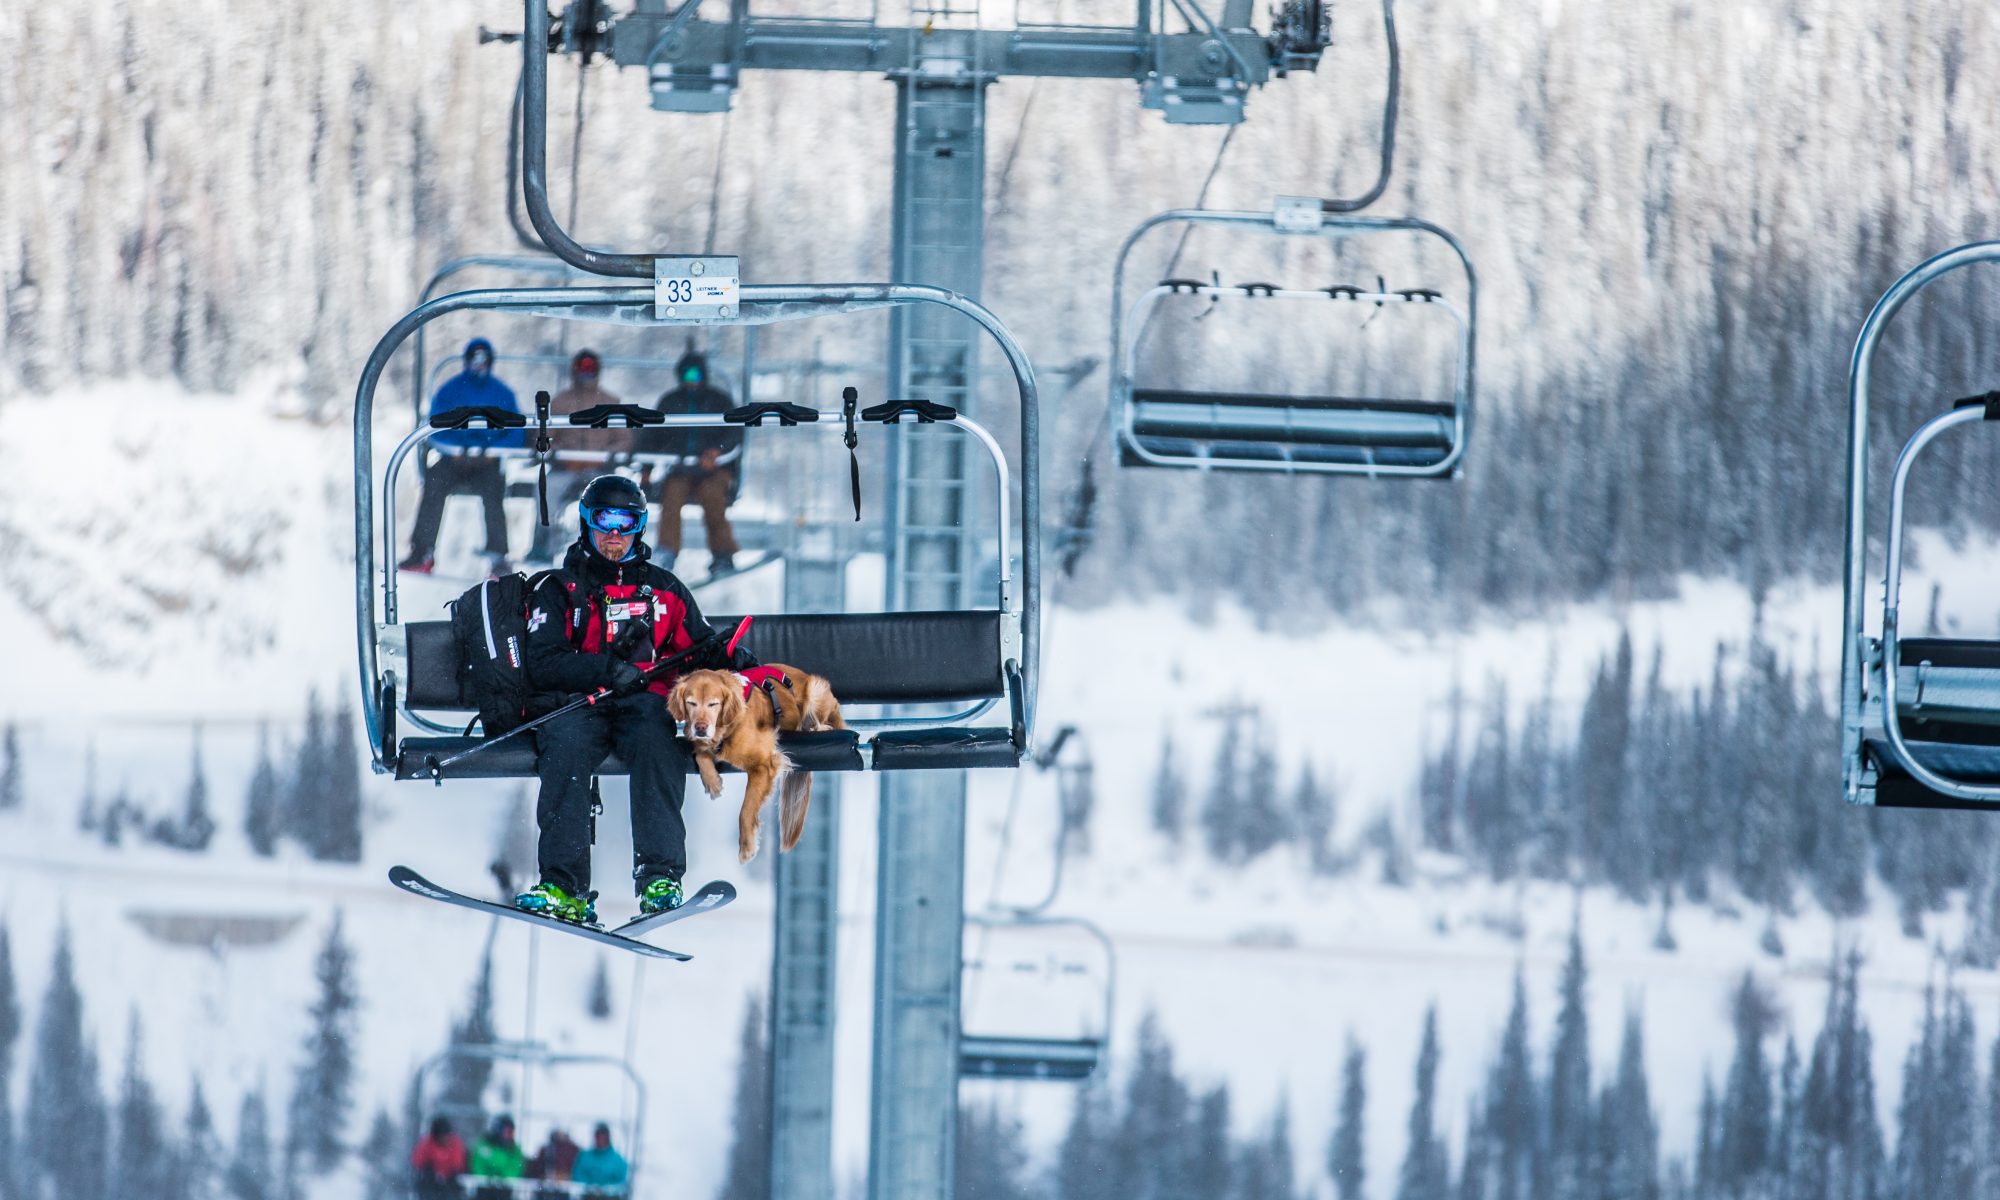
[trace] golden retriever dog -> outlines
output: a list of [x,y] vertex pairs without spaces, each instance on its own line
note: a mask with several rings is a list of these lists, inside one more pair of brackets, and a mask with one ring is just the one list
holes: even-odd
[[667,701],[671,716],[685,725],[705,791],[713,798],[722,794],[722,783],[714,762],[718,759],[745,772],[747,782],[739,819],[739,862],[748,863],[757,851],[761,809],[780,780],[780,851],[792,850],[802,834],[810,799],[812,773],[794,771],[778,745],[778,732],[846,729],[836,697],[826,680],[790,666],[771,664],[745,675],[713,670],[692,671],[677,682]]

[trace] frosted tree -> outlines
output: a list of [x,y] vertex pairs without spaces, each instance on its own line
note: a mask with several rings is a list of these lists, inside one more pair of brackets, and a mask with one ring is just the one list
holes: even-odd
[[1187,800],[1187,785],[1177,766],[1173,733],[1171,728],[1163,735],[1158,766],[1153,779],[1149,811],[1153,829],[1177,848],[1181,843],[1185,832]]
[[112,1174],[111,1195],[125,1197],[166,1196],[176,1173],[172,1159],[174,1151],[166,1130],[164,1116],[143,1068],[143,1029],[136,1009],[130,1016],[128,1045],[115,1122],[115,1153],[111,1163]]
[[1492,1166],[1496,1179],[1495,1200],[1523,1200],[1534,1193],[1535,1181],[1539,1176],[1540,1120],[1537,1091],[1530,1060],[1527,1002],[1523,975],[1517,966],[1511,1004],[1497,1058],[1489,1070],[1482,1125],[1491,1144]]
[[[1251,1142],[1240,1150],[1234,1195],[1246,1200],[1293,1200],[1293,1158],[1290,1140],[1290,1122],[1288,1106],[1282,1099],[1265,1136]],[[1160,1195],[1170,1194],[1163,1190]]]
[[24,796],[21,764],[16,724],[10,720],[0,730],[0,811],[16,809],[22,805]]
[[1149,1012],[1140,1024],[1130,1075],[1126,1081],[1124,1110],[1112,1144],[1112,1175],[1125,1186],[1127,1195],[1147,1197],[1167,1194],[1180,1170],[1190,1100],[1186,1087],[1175,1071],[1172,1048],[1163,1033],[1156,1014]]
[[403,1136],[386,1109],[377,1108],[369,1127],[369,1132],[358,1152],[370,1197],[392,1197],[401,1195],[408,1184],[409,1172]]
[[1581,940],[1579,915],[1572,927],[1568,955],[1562,972],[1555,1038],[1551,1053],[1548,1088],[1549,1196],[1556,1200],[1579,1200],[1591,1191],[1594,1144],[1586,995],[1586,970]]
[[101,1086],[95,1049],[85,1037],[83,999],[77,987],[69,930],[60,926],[48,985],[39,1012],[35,1051],[29,1078],[29,1093],[36,1101],[24,1114],[23,1131],[34,1180],[65,1200],[103,1200],[107,1195],[107,1167],[111,1153],[107,1111]]
[[246,1093],[240,1109],[234,1151],[226,1173],[227,1192],[235,1200],[277,1200],[280,1189],[273,1158],[273,1145],[267,1107],[261,1087]]
[[1445,1148],[1435,1126],[1436,1078],[1440,1054],[1437,1031],[1436,1007],[1427,1009],[1415,1075],[1415,1094],[1409,1114],[1406,1147],[1395,1194],[1397,1200],[1433,1200],[1444,1195],[1450,1179]]
[[222,1200],[222,1170],[223,1156],[213,1117],[198,1077],[192,1084],[180,1152],[174,1158],[177,1174],[171,1194],[181,1200]]
[[[1003,1114],[996,1103],[966,1104],[959,1105],[954,1162],[955,1185],[952,1194],[958,1200],[1015,1200],[1030,1193],[1027,1182],[1030,1160],[1020,1120]],[[760,1200],[770,1194],[768,1190],[756,1194]],[[729,1197],[739,1194],[726,1190],[721,1195]]]
[[183,849],[198,852],[207,849],[215,831],[215,823],[209,810],[208,789],[201,753],[199,728],[196,729],[189,784],[185,795],[179,820],[176,826],[174,844]]
[[1773,1095],[1770,1071],[1763,1045],[1773,1019],[1771,1002],[1748,971],[1735,991],[1731,1006],[1735,1048],[1721,1098],[1717,1150],[1716,1179],[1723,1187],[1734,1190],[1747,1189],[1766,1172],[1772,1139]]
[[1307,762],[1302,768],[1291,799],[1290,820],[1310,871],[1316,875],[1331,875],[1337,870],[1337,859],[1332,842],[1337,813],[1337,797],[1331,783],[1323,784],[1317,779],[1311,763]]
[[[1056,1151],[1050,1173],[1049,1192],[1058,1200],[1113,1200],[1126,1195],[1125,1182],[1114,1175],[1111,1146],[1115,1123],[1107,1087],[1091,1082],[1076,1091],[1071,1117]],[[1226,1128],[1225,1132],[1224,1171],[1227,1163]]]
[[316,689],[308,693],[307,713],[302,740],[295,753],[293,768],[282,806],[284,832],[299,842],[313,858],[323,858],[331,841],[329,823],[334,806],[332,795],[332,753],[325,716]]
[[288,1142],[297,1146],[304,1168],[321,1175],[336,1167],[345,1151],[344,1138],[354,1104],[356,1012],[359,1003],[352,950],[343,938],[342,917],[338,912],[315,964],[316,998],[309,1010],[310,1024],[303,1048],[305,1057],[297,1076],[288,1116]]
[[599,955],[593,971],[586,1004],[586,1011],[593,1019],[601,1021],[608,1020],[612,1014],[612,1001],[608,970],[605,959]]
[[1256,858],[1288,840],[1292,833],[1292,825],[1281,792],[1276,751],[1267,738],[1259,736],[1252,746],[1241,799],[1242,809],[1237,823],[1240,852],[1245,859]]
[[[453,1025],[449,1041],[453,1048],[486,1046],[496,1041],[492,971],[493,949],[499,918],[495,918],[489,927],[487,939],[465,1017]],[[440,1104],[448,1108],[479,1110],[483,1102],[483,1094],[492,1071],[492,1060],[475,1056],[453,1056],[447,1060]]]
[[96,786],[96,765],[94,741],[86,745],[83,791],[79,799],[77,824],[80,831],[87,833],[96,833],[100,822],[99,803]]
[[1328,1146],[1328,1167],[1337,1200],[1361,1200],[1367,1176],[1365,1159],[1366,1085],[1366,1051],[1350,1033],[1343,1061],[1336,1123]]
[[341,704],[333,716],[326,749],[328,775],[324,797],[329,807],[324,817],[322,840],[317,849],[317,857],[327,861],[352,863],[360,861],[362,850],[362,788],[360,774],[360,753],[355,734],[357,719],[347,693],[343,690]]
[[1221,863],[1238,861],[1242,848],[1241,819],[1245,794],[1242,778],[1243,765],[1238,750],[1240,723],[1231,718],[1219,743],[1200,817],[1205,847],[1210,858]]
[[725,1179],[717,1200],[761,1200],[771,1194],[769,1120],[771,1097],[770,1060],[766,1035],[766,1023],[761,1000],[753,995],[746,1004],[740,1036],[735,1098],[732,1108],[732,1139],[725,1169]]
[[1234,1194],[1235,1182],[1230,1130],[1230,1095],[1226,1084],[1219,1084],[1195,1101],[1193,1126],[1186,1156],[1186,1194],[1193,1196],[1224,1196]]
[[285,817],[279,777],[270,752],[268,726],[259,725],[258,755],[245,800],[244,832],[252,851],[260,856],[269,857],[275,854],[277,843],[284,829]]
[[1659,1128],[1650,1097],[1643,1055],[1643,1036],[1637,1012],[1627,1012],[1616,1074],[1600,1101],[1603,1163],[1602,1196],[1607,1200],[1652,1200],[1657,1186]]
[[24,1015],[22,1011],[12,962],[10,934],[4,924],[0,924],[0,1195],[12,1200],[26,1194],[26,1181],[15,1141],[15,1127],[12,1101],[14,1053],[23,1029]]

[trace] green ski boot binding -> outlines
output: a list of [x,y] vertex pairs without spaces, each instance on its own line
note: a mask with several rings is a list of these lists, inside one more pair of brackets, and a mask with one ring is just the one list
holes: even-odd
[[684,903],[684,897],[680,881],[672,878],[662,877],[649,882],[640,895],[640,909],[643,914],[652,915],[677,909]]
[[532,889],[517,896],[514,901],[515,908],[575,924],[596,925],[597,921],[594,905],[594,893],[572,896],[556,885],[545,881],[538,884]]

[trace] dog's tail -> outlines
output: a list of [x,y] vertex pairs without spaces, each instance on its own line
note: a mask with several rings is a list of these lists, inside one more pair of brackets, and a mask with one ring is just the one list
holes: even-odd
[[792,850],[801,838],[809,806],[813,779],[812,772],[792,771],[783,776],[780,786],[780,851],[785,852]]
[[817,730],[821,728],[817,715],[817,698],[826,688],[824,680],[817,676],[812,676],[807,679],[800,703],[799,730],[807,732]]

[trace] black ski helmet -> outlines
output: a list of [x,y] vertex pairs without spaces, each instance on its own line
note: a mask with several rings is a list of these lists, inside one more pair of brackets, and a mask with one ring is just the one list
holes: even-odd
[[579,525],[585,546],[595,554],[595,544],[590,535],[593,531],[623,533],[632,536],[636,541],[646,526],[648,513],[645,497],[637,483],[623,475],[607,474],[596,477],[584,489],[578,503]]

